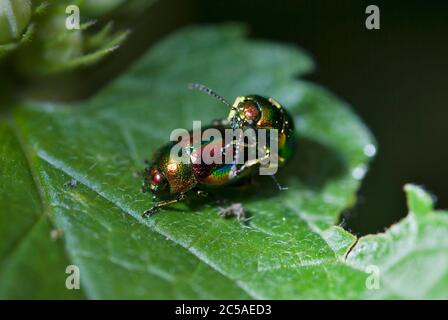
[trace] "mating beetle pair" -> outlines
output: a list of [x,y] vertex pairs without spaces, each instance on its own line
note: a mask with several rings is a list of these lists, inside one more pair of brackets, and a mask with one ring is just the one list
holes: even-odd
[[[197,153],[210,144],[218,144],[222,153],[226,150],[225,140],[199,141],[188,139],[182,146],[188,158],[186,162],[174,158],[170,151],[174,143],[170,143],[158,150],[154,155],[153,162],[143,172],[143,192],[151,192],[156,203],[152,208],[144,212],[143,216],[151,215],[163,207],[184,200],[191,193],[205,194],[207,189],[223,187],[234,183],[251,174],[262,165],[261,158],[251,161],[247,161],[242,164],[232,163],[225,163],[207,164],[196,160]],[[257,95],[239,96],[232,105],[219,95],[202,84],[191,84],[190,88],[202,91],[218,99],[231,109],[227,119],[215,121],[212,127],[221,131],[228,129],[240,129],[245,130],[250,128],[256,130],[264,129],[268,131],[275,129],[278,136],[278,165],[281,166],[292,156],[294,140],[293,136],[294,130],[293,120],[286,110],[276,101],[272,98],[265,98]],[[269,156],[269,146],[265,147],[265,154]],[[235,144],[243,144],[243,140],[237,140]],[[274,175],[270,175],[280,188]]]

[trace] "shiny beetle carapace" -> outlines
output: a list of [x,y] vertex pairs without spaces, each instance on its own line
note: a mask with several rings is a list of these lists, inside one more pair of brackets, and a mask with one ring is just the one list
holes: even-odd
[[[226,146],[224,139],[220,139],[209,141],[197,141],[192,138],[188,138],[182,147],[187,158],[182,161],[173,158],[170,151],[176,142],[172,142],[159,149],[153,156],[153,160],[143,172],[143,191],[152,193],[155,204],[152,208],[144,212],[144,216],[150,215],[165,206],[181,201],[186,198],[188,194],[195,193],[204,194],[208,189],[228,186],[254,173],[255,169],[261,165],[259,159],[241,164],[230,163],[210,164],[195,161],[197,154],[203,148],[215,143],[223,153]],[[199,90],[217,98],[231,109],[227,119],[215,121],[212,127],[222,131],[226,129],[240,129],[245,130],[249,128],[256,130],[264,129],[268,132],[276,132],[278,136],[278,165],[283,166],[293,153],[293,140],[294,127],[292,118],[280,104],[272,98],[265,98],[257,95],[239,96],[232,105],[212,90],[203,85],[193,83],[190,88]],[[273,174],[272,177],[277,184],[281,188]],[[265,150],[268,154],[271,150]]]

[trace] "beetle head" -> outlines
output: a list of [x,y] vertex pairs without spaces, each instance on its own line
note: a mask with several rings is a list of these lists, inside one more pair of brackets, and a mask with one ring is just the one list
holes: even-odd
[[156,164],[152,164],[152,165],[145,169],[143,173],[143,183],[142,192],[151,192],[154,196],[158,198],[169,192],[169,185],[167,180],[163,173],[159,169]]
[[269,129],[281,129],[283,114],[282,106],[272,98],[267,99],[257,95],[249,95],[247,96],[241,96],[237,97],[229,114],[228,119],[234,129],[247,127],[249,126],[258,129],[262,128]]
[[204,92],[216,98],[231,109],[227,120],[229,121],[233,129],[251,127],[255,129],[281,129],[283,120],[284,111],[282,106],[272,98],[267,99],[263,97],[256,95],[241,96],[237,97],[233,105],[232,105],[224,98],[209,88],[204,85],[196,83],[190,84],[190,88]]

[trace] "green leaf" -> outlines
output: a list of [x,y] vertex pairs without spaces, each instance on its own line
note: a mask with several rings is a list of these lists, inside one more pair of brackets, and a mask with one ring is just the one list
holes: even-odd
[[82,293],[78,291],[70,291],[65,289],[65,269],[70,262],[62,243],[51,240],[51,232],[53,228],[48,218],[49,209],[35,184],[36,175],[34,171],[27,170],[28,164],[20,144],[9,127],[4,124],[0,124],[0,176],[2,182],[0,186],[0,284],[0,298],[82,298]]
[[[0,132],[2,141],[8,142],[0,152],[2,180],[6,181],[0,212],[1,222],[17,220],[12,229],[0,226],[0,254],[0,292],[3,297],[34,297],[71,296],[77,292],[65,290],[65,266],[72,263],[80,268],[82,295],[88,298],[289,298],[348,298],[429,296],[447,298],[448,286],[445,274],[448,258],[442,247],[411,258],[424,269],[436,262],[441,285],[426,283],[428,289],[398,291],[395,286],[412,286],[414,273],[397,272],[396,259],[413,248],[407,238],[416,237],[408,227],[411,218],[418,227],[431,229],[438,241],[447,230],[445,214],[410,215],[385,234],[358,239],[335,224],[342,210],[354,204],[356,192],[376,147],[368,130],[347,105],[318,85],[294,78],[312,70],[314,64],[306,54],[294,47],[245,38],[244,29],[238,25],[225,26],[188,28],[172,35],[158,44],[127,72],[90,100],[73,105],[25,102],[16,107],[10,119]],[[259,186],[239,195],[227,194],[228,201],[241,201],[251,217],[246,223],[218,217],[216,197],[194,204],[179,204],[144,220],[142,212],[152,206],[150,198],[140,192],[141,181],[133,176],[133,171],[142,169],[142,161],[168,140],[173,128],[191,128],[193,120],[201,119],[205,125],[214,119],[225,117],[228,111],[223,105],[204,94],[186,90],[189,82],[205,83],[230,100],[238,95],[252,93],[274,97],[289,109],[295,120],[298,144],[295,157],[277,178],[290,189],[279,192],[271,179],[259,179]],[[30,288],[10,290],[22,276],[24,266],[34,265],[49,263],[48,272],[27,283]],[[371,281],[371,264],[380,268],[380,290],[368,289],[367,281]],[[37,241],[42,244],[42,254],[24,259]],[[61,237],[53,241],[47,232],[52,229],[64,231]],[[384,282],[399,274],[392,286]],[[420,235],[429,244],[429,232]],[[53,260],[42,257],[44,253],[54,255]],[[43,248],[43,243],[60,249]],[[398,228],[400,237],[393,236]]]
[[371,298],[408,299],[448,299],[448,212],[431,211],[433,205],[430,195],[418,186],[409,184],[405,186],[410,212],[406,218],[394,225],[383,234],[365,236],[360,239],[348,256],[347,263],[356,268],[364,270],[370,266],[377,267],[380,273],[380,284],[381,290],[371,290],[367,296]]

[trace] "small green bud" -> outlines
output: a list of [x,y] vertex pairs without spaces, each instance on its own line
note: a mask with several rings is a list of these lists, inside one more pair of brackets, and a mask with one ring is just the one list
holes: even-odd
[[46,19],[40,22],[37,29],[32,42],[27,45],[26,50],[21,51],[17,56],[18,61],[22,70],[33,73],[45,72],[53,69],[82,54],[82,34],[81,30],[66,30],[65,23],[66,16],[62,14],[52,16],[47,16]]
[[30,21],[31,17],[31,0],[0,0],[0,44],[6,44],[13,41],[17,39],[21,36],[28,25]]

